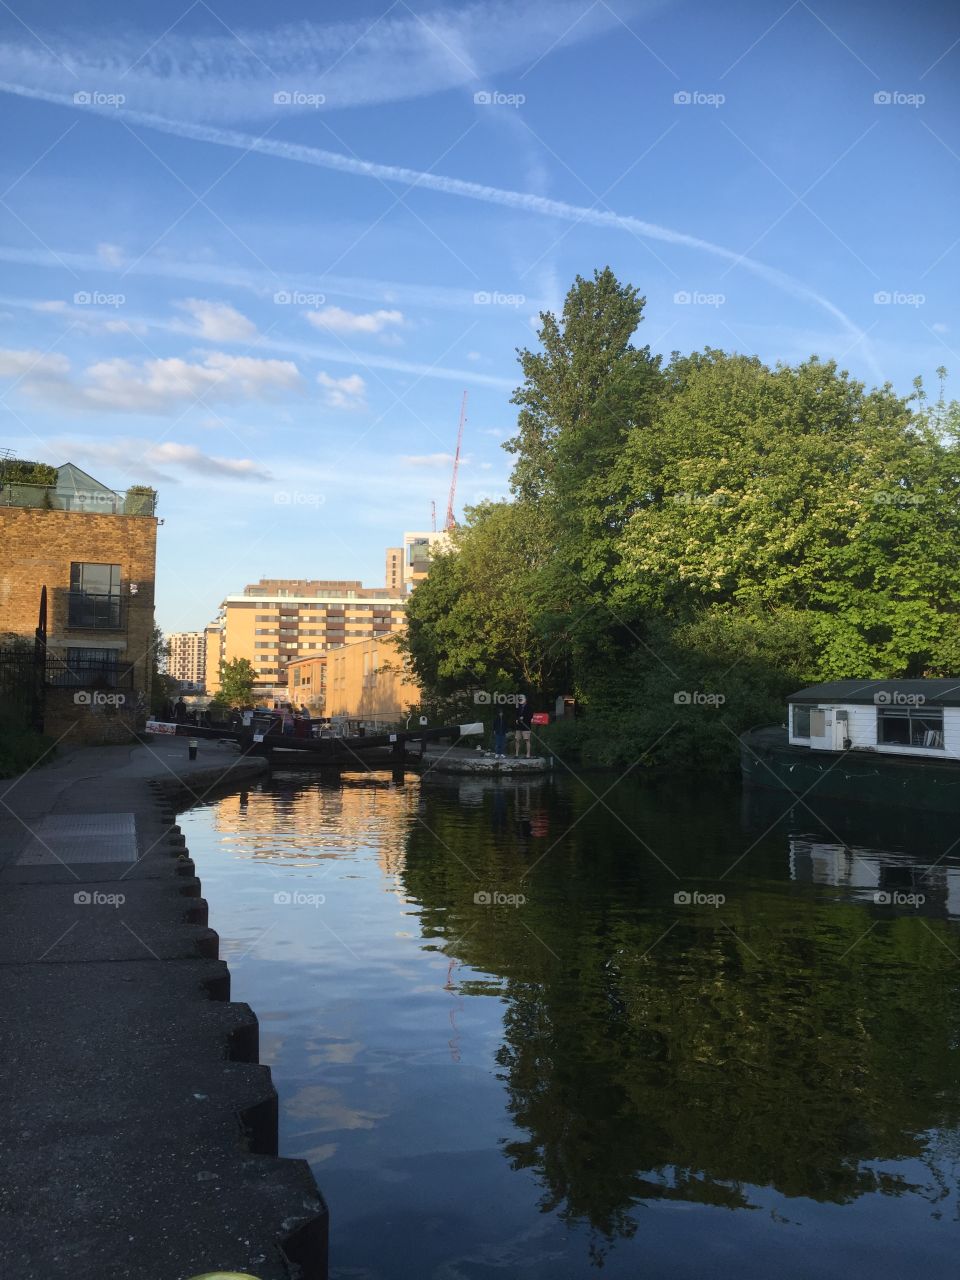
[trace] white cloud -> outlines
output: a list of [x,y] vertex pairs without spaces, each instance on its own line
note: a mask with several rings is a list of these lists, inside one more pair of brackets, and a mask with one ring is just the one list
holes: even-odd
[[[193,445],[168,441],[157,443],[134,437],[122,437],[108,441],[89,441],[66,438],[51,442],[51,448],[59,451],[60,456],[96,467],[112,468],[121,472],[127,480],[134,476],[153,482],[171,482],[176,478],[169,473],[175,469],[208,477],[263,481],[271,479],[271,474],[265,466],[248,458],[227,458],[206,454]],[[110,477],[102,475],[103,482],[109,482]]]
[[[12,37],[0,44],[0,81],[16,82],[36,91],[60,88],[68,65],[72,92],[123,93],[129,106],[193,120],[263,119],[411,99],[461,87],[495,88],[497,74],[510,67],[525,68],[554,48],[574,44],[618,25],[619,19],[606,4],[583,5],[580,0],[498,0],[474,3],[414,13],[407,5],[390,7],[380,18],[322,24],[306,21],[260,30],[238,27],[200,37],[172,28],[158,40],[130,24],[129,35],[107,40],[99,31],[85,40],[74,31],[60,35],[48,29]],[[320,92],[327,101],[319,108],[310,101]]]
[[32,377],[37,379],[62,377],[68,374],[70,367],[69,359],[61,355],[45,353],[35,350],[0,349],[0,377]]
[[935,333],[942,334],[949,332],[949,328],[944,322],[936,322],[931,325],[931,328]]
[[199,363],[177,358],[151,359],[138,364],[121,358],[108,359],[88,366],[80,379],[71,374],[69,361],[63,356],[9,350],[0,352],[0,376],[23,376],[22,388],[46,400],[72,407],[139,413],[163,413],[198,399],[224,401],[263,399],[301,389],[303,383],[296,365],[289,361],[232,356],[218,352],[210,353]]
[[183,325],[184,331],[194,334],[206,340],[216,342],[246,341],[255,338],[257,330],[253,322],[230,305],[193,298],[189,298],[174,304],[180,309],[191,315],[195,323],[189,326]]
[[319,310],[305,312],[306,317],[311,324],[320,329],[346,334],[379,334],[389,326],[401,326],[404,322],[403,312],[396,310],[379,310],[367,313],[354,313],[336,306],[330,306]]
[[117,268],[122,266],[125,260],[125,256],[122,250],[119,246],[105,242],[97,245],[97,255],[99,259],[106,267]]
[[318,384],[325,389],[325,402],[331,407],[351,410],[366,408],[365,392],[366,388],[364,380],[358,373],[337,379],[322,371],[316,375]]
[[454,459],[453,454],[439,452],[434,454],[424,455],[403,455],[400,460],[405,467],[426,468],[446,468],[452,465]]

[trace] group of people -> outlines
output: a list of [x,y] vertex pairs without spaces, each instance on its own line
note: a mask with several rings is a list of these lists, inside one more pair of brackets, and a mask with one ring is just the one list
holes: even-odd
[[[526,744],[526,758],[530,759],[532,744],[531,709],[528,703],[525,701],[516,707],[514,723],[515,754],[519,757],[522,742]],[[506,755],[506,742],[508,730],[508,715],[506,710],[502,708],[495,713],[493,724],[494,752],[497,759],[504,759]]]

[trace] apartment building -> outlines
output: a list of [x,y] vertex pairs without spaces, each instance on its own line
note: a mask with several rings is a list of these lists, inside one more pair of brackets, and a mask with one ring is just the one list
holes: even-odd
[[167,674],[194,691],[202,690],[205,686],[206,652],[206,639],[205,632],[181,632],[169,634],[169,654]]
[[399,594],[404,591],[404,551],[402,547],[392,547],[386,549],[385,558],[385,584],[387,589]]
[[47,652],[45,730],[49,735],[101,741],[120,740],[144,719],[152,677],[156,543],[155,492],[144,485],[115,492],[70,462],[58,468],[6,458],[0,477],[0,633],[33,639],[42,589],[47,590]]
[[223,631],[222,624],[218,621],[213,621],[204,628],[204,690],[207,695],[213,696],[220,690],[220,664],[223,652]]
[[262,580],[245,588],[242,594],[228,596],[221,606],[222,656],[225,662],[247,657],[256,671],[255,696],[262,699],[287,696],[287,664],[291,659],[325,651],[357,640],[388,635],[404,624],[404,595],[384,588],[365,588],[359,580]]
[[414,586],[428,576],[430,555],[435,551],[446,549],[449,545],[449,537],[445,531],[431,531],[427,532],[404,532],[402,553],[403,563],[403,582],[406,589],[412,590]]
[[396,634],[382,638],[359,640],[328,653],[326,657],[326,695],[324,715],[341,716],[375,725],[393,725],[405,719],[411,707],[420,703],[421,691],[410,671],[405,656],[397,646]]

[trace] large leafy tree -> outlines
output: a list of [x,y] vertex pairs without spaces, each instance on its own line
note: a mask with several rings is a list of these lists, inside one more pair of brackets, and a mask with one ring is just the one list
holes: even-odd
[[934,427],[888,387],[868,392],[834,365],[811,360],[799,366],[769,369],[758,360],[711,351],[674,361],[670,393],[660,413],[656,433],[633,433],[625,454],[637,503],[621,542],[620,589],[640,607],[685,620],[704,608],[727,605],[755,612],[786,608],[804,612],[819,652],[818,669],[823,676],[920,674],[942,663],[960,603],[960,486],[954,449],[942,441]]
[[551,690],[565,663],[564,647],[544,639],[542,624],[544,585],[553,554],[546,514],[531,502],[485,503],[468,511],[466,523],[454,533],[451,550],[434,556],[429,577],[416,588],[407,608],[407,633],[403,644],[422,683],[438,694],[472,687],[542,694]]

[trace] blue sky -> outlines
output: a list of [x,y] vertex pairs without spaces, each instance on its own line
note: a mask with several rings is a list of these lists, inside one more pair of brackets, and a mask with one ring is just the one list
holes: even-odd
[[661,2],[560,0],[548,3],[262,5],[19,0],[0,8],[0,264],[0,445],[55,463],[71,459],[116,489],[145,481],[159,488],[158,619],[166,630],[202,627],[222,597],[260,576],[356,577],[380,585],[384,551],[406,529],[429,528],[432,498],[443,521],[462,390],[470,397],[457,505],[507,494],[510,459],[499,446],[512,431],[517,346],[533,345],[538,311],[558,308],[574,276],[608,264],[648,297],[639,340],[666,354],[711,345],[791,362],[818,352],[871,384],[888,380],[905,393],[918,373],[932,386],[938,364],[960,373],[960,323],[957,318],[960,11],[937,5]]

